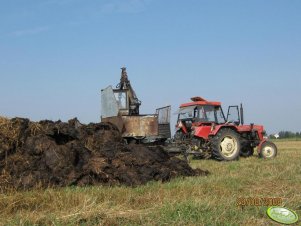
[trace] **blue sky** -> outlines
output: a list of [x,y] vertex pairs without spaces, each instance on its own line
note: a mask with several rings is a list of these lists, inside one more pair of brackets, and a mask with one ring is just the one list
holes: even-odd
[[171,104],[174,112],[180,103],[188,101],[193,95],[223,102],[225,109],[229,105],[244,103],[246,121],[265,125],[269,133],[285,130],[300,131],[301,119],[301,32],[301,0],[189,0],[185,1],[173,0],[23,0],[0,0],[0,115],[27,117],[33,120],[47,119],[56,120],[67,120],[75,116],[85,123],[100,121],[100,90],[111,84],[116,86],[120,77],[120,66],[126,66],[131,81],[139,98],[143,101],[142,113],[154,113],[156,107]]

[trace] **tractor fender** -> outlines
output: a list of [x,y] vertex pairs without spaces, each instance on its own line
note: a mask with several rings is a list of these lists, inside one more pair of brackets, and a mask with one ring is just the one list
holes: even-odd
[[232,129],[237,132],[237,129],[235,125],[216,125],[210,133],[210,135],[211,135],[215,136],[220,130],[224,128],[228,128]]
[[258,154],[260,154],[261,146],[264,145],[262,144],[268,140],[264,138],[260,143],[258,146],[257,150]]

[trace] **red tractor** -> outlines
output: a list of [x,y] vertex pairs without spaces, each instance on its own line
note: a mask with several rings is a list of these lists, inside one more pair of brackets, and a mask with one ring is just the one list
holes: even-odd
[[243,112],[242,106],[229,106],[226,118],[223,112],[220,102],[214,102],[208,101],[200,97],[191,98],[192,102],[182,104],[178,112],[178,121],[176,127],[175,141],[189,147],[189,151],[187,152],[204,158],[211,157],[215,158],[219,160],[224,160],[228,161],[237,159],[241,156],[247,157],[253,155],[255,147],[258,147],[258,153],[260,157],[268,159],[273,158],[277,155],[277,148],[275,144],[266,140],[264,128],[262,125],[256,125],[252,124],[248,125],[244,125]]

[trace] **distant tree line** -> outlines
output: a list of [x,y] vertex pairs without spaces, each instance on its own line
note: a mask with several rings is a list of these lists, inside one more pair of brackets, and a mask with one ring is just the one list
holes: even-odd
[[[293,138],[301,138],[301,132],[298,132],[294,133],[296,132],[286,131],[282,131],[278,133],[278,137],[279,135],[278,139]],[[275,138],[275,134],[272,134],[268,137],[272,138]]]

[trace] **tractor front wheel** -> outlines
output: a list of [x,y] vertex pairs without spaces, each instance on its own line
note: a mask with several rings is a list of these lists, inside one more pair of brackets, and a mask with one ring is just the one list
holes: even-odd
[[277,148],[275,144],[269,141],[265,141],[261,146],[260,150],[259,151],[259,157],[266,159],[268,159],[275,158],[277,155]]
[[212,153],[215,158],[219,160],[223,160],[228,161],[235,160],[239,158],[240,150],[241,147],[239,135],[234,130],[227,128],[223,128],[225,129],[221,129],[214,137],[213,136],[211,141],[212,143]]

